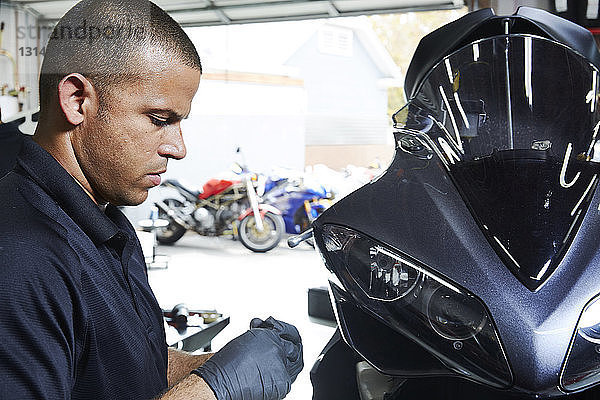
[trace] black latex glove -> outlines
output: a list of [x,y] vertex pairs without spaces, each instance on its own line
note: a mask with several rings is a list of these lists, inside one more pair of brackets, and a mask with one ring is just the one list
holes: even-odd
[[289,393],[292,384],[303,367],[302,345],[300,335],[294,326],[270,317],[264,321],[256,318],[251,321],[249,330],[240,336],[234,339],[217,352],[201,366],[192,372],[202,377],[211,388],[218,400],[281,400]]

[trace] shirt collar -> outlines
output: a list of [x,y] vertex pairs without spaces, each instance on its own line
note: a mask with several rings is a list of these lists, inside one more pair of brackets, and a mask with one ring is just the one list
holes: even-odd
[[47,152],[30,138],[28,137],[24,140],[22,149],[18,157],[17,162],[43,190],[47,192],[73,220],[90,238],[96,245],[106,242],[119,232],[119,228],[98,206],[63,167]]
[[23,122],[24,122],[25,118],[21,118],[7,123],[0,123],[0,136],[17,136],[21,135],[20,131],[18,129],[19,125]]

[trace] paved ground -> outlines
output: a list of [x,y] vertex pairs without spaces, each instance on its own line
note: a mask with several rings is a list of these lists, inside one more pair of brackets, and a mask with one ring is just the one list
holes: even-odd
[[249,321],[255,316],[263,318],[270,316],[292,323],[298,328],[303,338],[305,367],[286,399],[291,400],[305,400],[313,398],[309,377],[309,371],[318,355],[333,333],[334,328],[314,323],[309,318],[307,312],[307,288],[326,285],[326,271],[316,251],[304,244],[295,249],[289,249],[283,241],[279,247],[265,254],[252,253],[238,242],[223,238],[206,238],[193,233],[189,233],[173,246],[160,246],[157,253],[171,256],[167,270],[151,270],[149,274],[150,282],[161,306],[168,309],[178,303],[186,303],[190,308],[207,309],[214,308],[223,313],[230,315],[231,321],[229,326],[213,340],[213,351],[217,350],[230,340],[244,332],[248,327]]

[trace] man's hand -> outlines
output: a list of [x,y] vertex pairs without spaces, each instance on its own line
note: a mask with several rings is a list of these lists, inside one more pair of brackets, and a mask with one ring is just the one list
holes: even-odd
[[251,322],[249,330],[229,343],[193,372],[203,378],[213,391],[217,400],[279,400],[284,398],[290,390],[292,384],[303,367],[302,345],[300,335],[294,326],[270,317],[265,321],[255,318]]

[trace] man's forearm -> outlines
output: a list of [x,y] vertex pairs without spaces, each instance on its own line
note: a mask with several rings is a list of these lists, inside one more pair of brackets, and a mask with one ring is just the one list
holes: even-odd
[[170,348],[168,350],[168,365],[167,374],[168,386],[171,387],[175,385],[187,377],[191,371],[197,368],[212,356],[212,353],[208,354],[193,355],[186,352]]
[[167,392],[161,396],[158,400],[216,400],[216,397],[211,389],[202,378],[194,374],[189,375],[178,383]]

